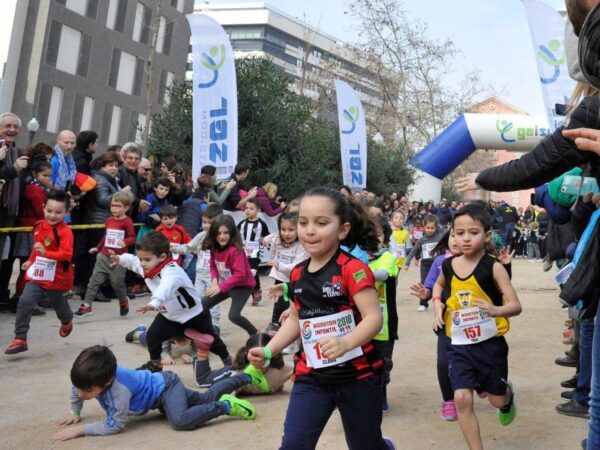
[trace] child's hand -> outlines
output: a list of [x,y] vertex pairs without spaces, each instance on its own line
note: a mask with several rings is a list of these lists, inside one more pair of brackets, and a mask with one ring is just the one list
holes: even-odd
[[275,300],[280,297],[284,296],[284,291],[283,284],[277,284],[279,285],[274,285],[268,288],[266,298],[269,300]]
[[38,242],[33,245],[33,250],[35,250],[42,256],[46,254],[46,250],[42,243]]
[[498,317],[500,312],[498,307],[484,300],[480,299],[476,299],[475,301],[475,305],[489,316],[492,317]]
[[161,360],[161,364],[164,365],[174,365],[175,363],[174,359],[170,356],[167,356]]
[[515,250],[509,251],[511,250],[510,245],[505,247],[499,252],[498,259],[501,264],[504,265],[510,264],[512,260],[515,253]]
[[120,263],[120,259],[118,255],[116,255],[114,251],[109,249],[108,251],[110,256],[110,267],[112,268],[117,267]]
[[62,426],[66,426],[76,424],[80,422],[81,422],[82,418],[79,416],[72,414],[69,415],[57,421],[57,425]]
[[251,364],[256,367],[260,368],[264,366],[266,362],[263,347],[253,347],[248,352],[248,359]]
[[76,438],[84,435],[84,430],[83,425],[67,428],[56,433],[55,433],[53,437],[55,440],[64,441]]
[[136,309],[136,312],[140,312],[144,314],[147,312],[157,310],[151,305],[146,305]]
[[126,246],[123,240],[119,240],[116,242],[119,247],[122,248],[126,247]]
[[417,296],[419,299],[424,300],[428,298],[429,296],[429,290],[422,285],[421,283],[418,283],[411,286],[410,285],[411,295]]
[[323,357],[327,359],[334,359],[342,356],[346,353],[351,349],[347,347],[346,342],[343,338],[334,336],[328,336],[319,340],[318,344],[321,350]]
[[149,217],[156,221],[156,222],[160,222],[161,220],[160,216],[157,214],[151,214],[147,217]]
[[213,284],[208,288],[206,290],[204,294],[204,295],[209,297],[213,297],[222,292],[217,284]]
[[21,269],[22,271],[26,272],[29,268],[31,266],[31,262],[29,260],[22,264]]
[[433,331],[437,331],[441,329],[445,326],[444,315],[445,304],[440,301],[433,301],[434,307],[434,316]]
[[94,247],[93,247],[89,250],[89,254],[97,254],[99,252],[98,248]]

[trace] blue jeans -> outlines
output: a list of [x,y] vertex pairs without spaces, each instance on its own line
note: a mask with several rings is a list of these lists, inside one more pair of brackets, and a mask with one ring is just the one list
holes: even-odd
[[[588,449],[595,449],[600,448],[600,327],[594,327],[592,349],[592,364],[591,387],[589,406],[590,406],[590,416],[588,433],[587,446]],[[596,314],[596,320],[600,320],[600,308]]]
[[383,440],[381,432],[383,383],[381,375],[377,374],[362,380],[330,385],[299,382],[295,383],[291,393],[284,426],[284,434],[280,450],[307,450],[314,449],[323,430],[336,406],[339,410],[345,433],[347,445],[350,450],[369,450],[388,449],[387,445]]
[[202,393],[186,388],[177,374],[169,371],[162,372],[165,382],[165,387],[155,407],[164,413],[173,429],[178,430],[192,430],[198,428],[208,421],[222,415],[227,415],[227,408],[225,403],[218,401],[221,396],[229,393],[248,383],[248,376],[244,374],[233,376],[219,383]]
[[508,246],[511,242],[512,235],[515,224],[514,222],[508,222],[503,225],[502,239],[504,246]]
[[588,405],[590,397],[590,391],[592,372],[592,348],[594,329],[594,324],[592,320],[582,320],[580,323],[579,350],[580,350],[579,365],[579,374],[577,386],[575,393],[575,399],[579,404]]

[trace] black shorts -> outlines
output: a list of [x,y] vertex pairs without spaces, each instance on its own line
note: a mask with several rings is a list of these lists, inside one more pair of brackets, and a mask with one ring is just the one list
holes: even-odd
[[452,386],[455,391],[459,389],[474,389],[480,393],[484,391],[494,395],[505,395],[507,386],[503,380],[507,380],[508,372],[508,346],[504,337],[500,336],[476,344],[468,345],[449,345],[448,351],[449,373]]

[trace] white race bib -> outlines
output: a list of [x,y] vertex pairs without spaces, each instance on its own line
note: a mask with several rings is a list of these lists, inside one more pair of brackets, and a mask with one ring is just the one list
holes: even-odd
[[421,239],[423,236],[423,231],[418,231],[418,230],[413,232],[413,237],[417,240]]
[[405,244],[397,244],[395,248],[396,259],[397,258],[405,258],[406,256],[406,249]]
[[244,244],[245,253],[248,258],[256,258],[258,257],[260,245],[258,241],[246,241]]
[[358,347],[349,351],[340,357],[335,359],[324,359],[321,352],[318,342],[321,338],[328,336],[344,337],[355,329],[354,317],[352,311],[343,311],[341,312],[320,317],[300,320],[301,335],[303,346],[307,361],[307,365],[316,369],[326,367],[337,365],[355,358],[363,354],[362,348]]
[[435,243],[427,243],[422,245],[422,259],[430,259],[431,257],[431,253],[433,250],[437,245],[437,243],[433,242]]
[[45,258],[37,255],[34,262],[27,271],[27,275],[31,280],[38,281],[54,281],[56,270],[57,261],[55,260]]
[[210,251],[201,251],[198,256],[197,266],[197,270],[209,270],[210,268],[210,258],[211,256]]
[[228,278],[231,277],[231,271],[226,267],[224,262],[220,261],[216,261],[215,263],[217,268],[218,273],[220,282],[223,281]]
[[498,332],[495,320],[480,309],[481,308],[474,307],[448,312],[451,314],[452,324],[451,332],[452,340],[452,345],[468,345],[481,342],[497,336]]
[[106,229],[106,233],[104,246],[108,248],[113,248],[120,249],[121,247],[118,242],[123,240],[125,237],[125,231],[117,229]]
[[277,260],[279,264],[292,264],[294,260],[295,256],[292,254],[278,253],[276,257]]

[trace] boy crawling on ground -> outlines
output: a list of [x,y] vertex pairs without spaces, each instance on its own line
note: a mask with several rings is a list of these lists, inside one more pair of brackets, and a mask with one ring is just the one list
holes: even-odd
[[[186,388],[176,373],[168,371],[153,373],[148,370],[133,370],[119,366],[113,353],[105,346],[96,345],[85,349],[76,359],[71,370],[71,380],[73,384],[71,395],[71,415],[59,421],[57,425],[78,425],[66,428],[55,434],[54,439],[62,441],[82,436],[115,434],[123,430],[128,413],[143,415],[151,409],[157,409],[165,415],[174,430],[190,430],[198,428],[208,421],[222,415],[238,416],[246,420],[253,420],[256,416],[256,409],[251,403],[228,394],[249,383],[256,384],[266,391],[270,388],[261,371],[249,368],[245,371],[213,386],[203,394]],[[80,415],[84,400],[89,400],[96,398],[107,414],[106,420],[86,424],[78,424],[82,420]]]

